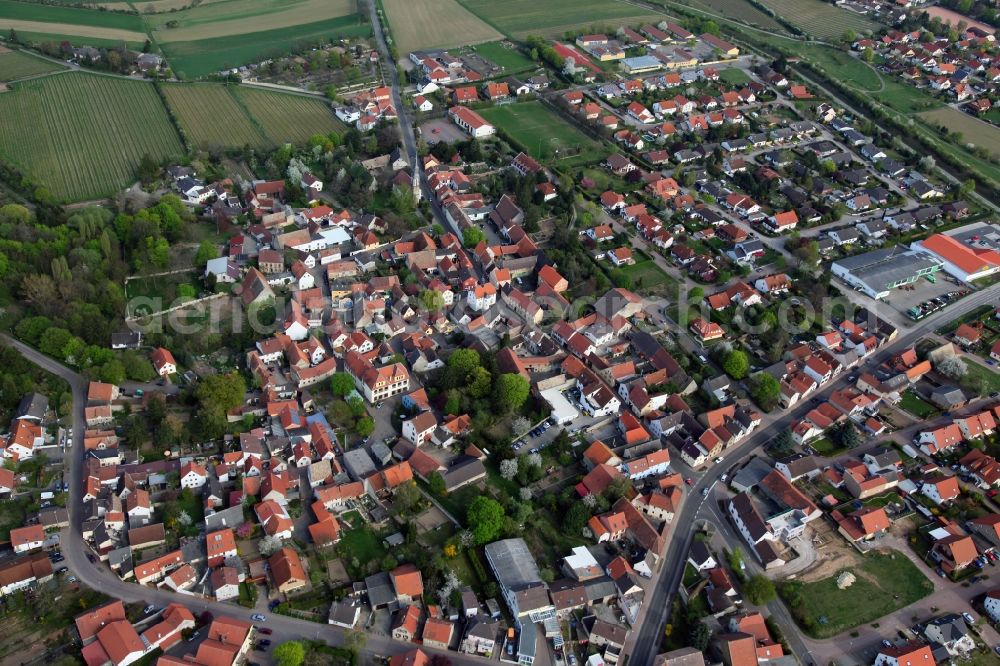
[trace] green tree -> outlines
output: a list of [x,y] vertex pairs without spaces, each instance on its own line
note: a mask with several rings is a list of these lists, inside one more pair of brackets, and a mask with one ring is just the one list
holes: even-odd
[[485,235],[480,229],[473,227],[468,227],[463,232],[463,243],[466,248],[473,248],[485,240]]
[[218,250],[214,243],[208,240],[203,240],[199,246],[194,259],[195,265],[199,267],[204,267],[209,260],[217,258],[219,255]]
[[224,412],[242,404],[246,390],[246,382],[240,374],[233,372],[223,375],[211,375],[201,380],[196,390],[195,394],[202,407],[207,407],[220,409]]
[[335,396],[345,397],[355,390],[355,386],[353,378],[347,372],[336,372],[331,378],[331,390]]
[[769,411],[775,408],[778,404],[780,396],[780,383],[772,376],[763,372],[758,372],[750,377],[748,381],[749,392],[752,399],[765,411]]
[[695,286],[691,289],[688,296],[689,302],[693,303],[697,303],[701,301],[704,297],[704,291],[702,287]]
[[476,544],[483,545],[493,541],[500,535],[504,522],[505,515],[503,507],[496,500],[480,494],[469,505],[467,512],[467,521]]
[[749,360],[747,354],[741,350],[732,350],[726,356],[722,365],[727,374],[734,379],[741,379],[745,377],[749,369]]
[[689,630],[688,641],[690,646],[702,652],[706,651],[711,640],[712,633],[710,628],[704,623],[699,618]]
[[500,375],[495,384],[494,395],[497,405],[503,412],[509,412],[520,408],[528,398],[530,386],[527,380],[519,374],[505,373]]
[[301,666],[305,659],[305,649],[302,643],[297,641],[287,641],[276,647],[273,653],[278,666]]
[[583,528],[587,523],[591,516],[591,512],[583,502],[573,502],[571,506],[564,516],[563,521],[563,527],[566,532],[572,535],[578,536]]
[[744,586],[744,592],[747,598],[752,604],[760,606],[768,603],[776,598],[776,591],[773,582],[762,574],[758,574],[751,577]]
[[473,369],[470,374],[466,388],[469,395],[474,398],[482,398],[488,395],[492,387],[492,374],[485,368],[481,366]]
[[117,359],[112,359],[101,366],[100,373],[100,381],[117,385],[122,383],[126,377],[124,365]]
[[431,473],[428,479],[429,488],[432,494],[440,496],[446,494],[446,484],[444,478],[439,472],[436,471]]
[[361,437],[367,437],[371,435],[375,427],[374,419],[370,416],[364,416],[358,420],[355,426],[355,430]]

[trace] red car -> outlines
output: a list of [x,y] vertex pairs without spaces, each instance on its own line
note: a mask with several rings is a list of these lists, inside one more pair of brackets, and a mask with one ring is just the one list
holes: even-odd
[[690,486],[694,486],[693,481],[690,477],[686,478],[685,479],[685,483]]
[[272,633],[272,629],[264,627],[258,627],[257,630],[260,633],[266,635],[271,635]]

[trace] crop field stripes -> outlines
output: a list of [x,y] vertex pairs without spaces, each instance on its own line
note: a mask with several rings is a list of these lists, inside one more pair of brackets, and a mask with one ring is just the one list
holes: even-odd
[[64,200],[83,200],[103,197],[131,183],[143,154],[148,154],[158,161],[178,157],[184,152],[181,141],[152,85],[148,83],[75,72],[42,78],[15,85],[12,91],[0,96],[0,116],[14,121],[0,124],[0,153],[22,168],[36,180],[48,186],[57,199]]

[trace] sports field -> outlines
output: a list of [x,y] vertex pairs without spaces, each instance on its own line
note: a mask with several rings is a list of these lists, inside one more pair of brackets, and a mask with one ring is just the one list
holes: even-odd
[[1000,128],[978,119],[951,107],[946,106],[935,110],[918,114],[922,119],[934,125],[943,125],[953,132],[957,131],[962,134],[962,144],[969,143],[984,147],[995,156],[1000,154]]
[[59,64],[21,51],[13,51],[0,47],[0,82],[7,82],[27,77],[46,73],[62,69]]
[[[463,4],[475,14],[504,33],[519,39],[531,34],[547,36],[561,36],[565,31],[602,26],[606,26],[611,32],[624,25],[634,25],[649,20],[663,20],[662,14],[643,11],[635,6],[614,0],[549,0],[542,2],[535,0],[461,0]],[[392,0],[401,3],[405,0]]]
[[324,41],[346,37],[366,37],[371,35],[371,26],[359,15],[355,14],[294,27],[207,39],[191,41],[179,41],[163,42],[161,46],[173,70],[182,78],[196,78],[222,70],[280,55],[298,47],[304,47]]
[[819,0],[760,0],[762,4],[773,10],[776,14],[807,33],[820,39],[833,40],[840,38],[846,30],[852,30],[858,33],[877,30],[880,26],[867,17]]
[[382,5],[387,15],[392,38],[401,57],[414,50],[437,48],[449,48],[461,45],[482,43],[500,39],[503,35],[454,0],[382,0]]
[[151,83],[75,72],[15,84],[11,92],[0,95],[0,116],[6,120],[0,124],[0,154],[46,186],[60,200],[84,200],[106,196],[132,182],[142,156],[148,154],[158,161],[182,155],[184,147]]
[[541,160],[552,161],[568,160],[577,163],[592,161],[599,158],[601,154],[601,145],[539,102],[534,101],[524,103],[510,104],[483,109],[479,111],[482,116],[509,135],[524,151]]
[[278,144],[288,142],[305,142],[315,134],[342,133],[348,128],[334,116],[328,103],[322,99],[262,90],[242,86],[233,90],[251,116],[262,129],[266,137],[273,143]]

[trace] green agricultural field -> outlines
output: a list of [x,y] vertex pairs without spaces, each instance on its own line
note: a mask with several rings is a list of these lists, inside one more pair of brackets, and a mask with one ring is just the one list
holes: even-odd
[[773,10],[775,14],[807,33],[820,39],[833,40],[840,38],[846,30],[851,30],[860,33],[877,31],[879,25],[867,17],[819,0],[761,0],[762,4]]
[[0,82],[8,82],[31,76],[35,76],[63,69],[59,64],[21,51],[6,51],[0,47]]
[[357,4],[355,0],[226,0],[221,2],[202,4],[178,11],[145,16],[146,23],[159,42],[176,41],[191,41],[258,32],[267,29],[278,29],[306,25],[315,22],[357,14]]
[[522,38],[530,34],[538,34],[546,36],[560,36],[566,31],[584,29],[599,26],[606,26],[612,31],[623,25],[633,25],[652,20],[660,21],[664,18],[662,14],[643,10],[635,6],[614,0],[549,0],[545,3],[534,0],[460,0],[468,9],[488,23],[507,35]]
[[47,35],[72,35],[83,38],[104,39],[143,43],[146,38],[145,29],[141,19],[137,14],[105,11],[71,6],[47,5],[9,0],[0,0],[0,31],[14,30],[18,33],[35,33]]
[[567,160],[576,163],[583,163],[599,160],[603,153],[600,144],[569,123],[538,101],[504,105],[480,110],[481,115],[510,136],[526,152],[538,159],[553,161]]
[[329,40],[350,37],[367,37],[371,35],[371,26],[359,15],[352,15],[295,27],[192,41],[181,41],[165,42],[161,46],[174,72],[185,78],[196,78],[222,70],[280,55],[294,49]]
[[15,0],[0,0],[0,15],[3,19],[24,20],[51,23],[60,23],[144,32],[144,26],[141,18],[136,13],[109,12],[92,9],[26,2]]
[[458,46],[493,41],[503,37],[500,32],[455,0],[421,0],[417,3],[410,0],[381,0],[381,4],[387,16],[394,44],[402,57],[407,53],[416,50],[435,48],[450,48]]
[[68,201],[104,197],[133,182],[142,155],[148,154],[158,161],[183,155],[182,143],[151,83],[73,72],[15,84],[13,91],[0,95],[0,116],[8,122],[0,123],[0,155],[23,169],[36,180],[45,184],[58,199]]
[[334,115],[328,103],[322,99],[262,90],[243,86],[233,91],[268,139],[273,143],[297,142],[303,143],[316,134],[343,133],[347,128]]
[[933,125],[943,125],[951,132],[961,132],[963,142],[985,147],[994,155],[1000,154],[1000,128],[948,106],[935,110],[919,114],[923,120]]
[[534,68],[538,65],[515,47],[508,48],[504,42],[496,41],[477,45],[472,48],[480,56],[498,66],[504,68],[504,73],[509,74],[523,71]]
[[248,144],[257,147],[267,143],[262,131],[252,120],[227,86],[209,83],[190,84],[165,84],[163,88],[164,94],[180,126],[191,145],[201,148],[220,147],[224,148],[241,147]]
[[163,88],[165,96],[182,130],[191,144],[201,148],[240,148],[246,145],[257,147],[272,146],[288,142],[303,143],[316,134],[342,133],[346,128],[333,114],[326,102],[320,99],[274,91],[211,83],[165,84]]
[[693,0],[692,5],[726,17],[740,21],[769,30],[781,32],[787,32],[785,26],[768,14],[752,5],[746,0]]
[[869,553],[863,556],[859,566],[847,568],[857,579],[853,585],[844,589],[837,588],[838,572],[825,579],[814,582],[789,582],[779,586],[781,596],[790,609],[797,623],[813,638],[829,638],[849,629],[874,621],[929,595],[933,590],[933,585],[907,557],[895,551]]

